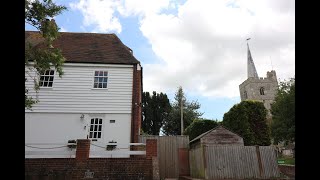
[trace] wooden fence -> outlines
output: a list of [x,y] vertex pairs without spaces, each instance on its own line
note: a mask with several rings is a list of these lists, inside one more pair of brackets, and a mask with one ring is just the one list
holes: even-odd
[[189,152],[190,169],[190,173],[193,178],[218,179],[229,179],[233,178],[237,179],[252,178],[268,179],[269,178],[276,178],[280,176],[279,170],[277,166],[276,155],[274,148],[269,146],[206,146],[208,145],[192,149]]
[[139,136],[139,142],[141,143],[145,143],[147,138],[148,139],[157,139],[158,155],[157,155],[159,163],[160,179],[171,178],[178,178],[179,176],[179,162],[178,158],[179,148],[189,148],[189,136],[149,136],[151,135],[144,136],[140,135],[142,136]]

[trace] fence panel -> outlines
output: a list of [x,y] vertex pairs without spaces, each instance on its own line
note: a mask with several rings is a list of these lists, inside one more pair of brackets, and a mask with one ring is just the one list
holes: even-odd
[[[270,147],[260,147],[260,150],[259,150],[261,158],[262,169],[259,168],[259,164],[256,146],[204,146],[203,151],[203,164],[205,171],[205,179],[217,179],[234,178],[238,179],[253,178],[270,178],[279,177],[279,171],[277,168],[277,164],[274,150]],[[190,160],[192,165],[191,168],[194,169],[200,167],[202,165],[197,165],[198,167],[194,167],[194,163],[199,163],[197,159],[191,157]],[[190,156],[198,156],[200,157],[202,153],[197,151],[198,149],[190,150],[191,153],[194,153]],[[262,175],[261,177],[260,173],[261,169]],[[193,172],[193,170],[190,171]]]
[[279,177],[280,175],[280,174],[277,162],[276,152],[274,148],[270,146],[261,146],[259,147],[261,159],[262,165],[264,172],[264,178],[268,178]]
[[197,147],[199,148],[191,149],[190,148],[189,154],[190,172],[191,177],[196,178],[205,178],[205,168],[204,170],[203,148],[201,147]]
[[139,142],[141,143],[145,143],[147,138],[148,139],[157,139],[158,155],[159,164],[160,176],[161,179],[168,178],[178,178],[179,176],[179,163],[178,156],[179,158],[178,149],[181,148],[189,148],[189,136],[158,136],[148,135],[146,136],[139,136]]

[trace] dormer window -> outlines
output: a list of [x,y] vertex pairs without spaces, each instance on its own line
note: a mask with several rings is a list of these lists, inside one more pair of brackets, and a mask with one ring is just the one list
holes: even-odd
[[46,70],[45,72],[40,75],[40,79],[39,84],[40,87],[51,87],[53,86],[54,74],[54,70]]
[[105,89],[107,88],[108,76],[108,72],[106,71],[95,71],[94,76],[94,83],[93,88],[100,89]]
[[260,90],[260,95],[264,95],[264,87],[261,87]]

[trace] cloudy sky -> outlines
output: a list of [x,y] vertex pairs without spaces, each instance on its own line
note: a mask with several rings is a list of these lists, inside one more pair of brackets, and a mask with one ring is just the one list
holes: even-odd
[[[54,18],[62,31],[73,32],[115,33],[129,47],[133,50],[134,55],[141,63],[143,67],[143,84],[144,91],[154,91],[166,93],[172,101],[178,86],[182,86],[188,100],[197,100],[201,105],[200,111],[204,113],[203,118],[222,120],[224,114],[235,104],[240,102],[239,86],[247,77],[247,52],[246,39],[250,37],[249,45],[259,77],[266,77],[266,72],[275,69],[279,80],[283,80],[295,76],[295,2],[291,0],[178,0],[69,0],[54,0],[58,4],[66,6],[69,10]],[[31,27],[26,26],[26,30],[35,30]]]

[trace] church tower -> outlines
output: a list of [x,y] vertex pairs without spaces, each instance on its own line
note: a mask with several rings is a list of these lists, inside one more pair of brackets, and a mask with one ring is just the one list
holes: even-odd
[[276,73],[274,70],[268,71],[266,77],[259,77],[257,73],[249,47],[248,42],[247,44],[247,49],[248,47],[247,56],[247,79],[242,83],[239,86],[241,101],[248,100],[257,100],[263,102],[266,109],[268,110],[267,117],[268,122],[270,123],[271,119],[271,115],[270,111],[271,107],[271,104],[274,100],[277,91],[278,85]]

